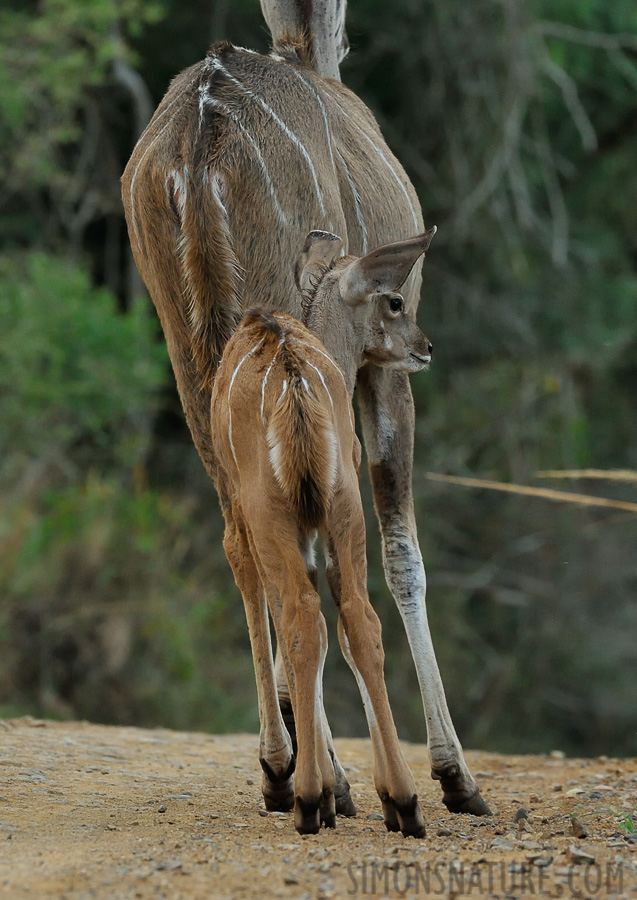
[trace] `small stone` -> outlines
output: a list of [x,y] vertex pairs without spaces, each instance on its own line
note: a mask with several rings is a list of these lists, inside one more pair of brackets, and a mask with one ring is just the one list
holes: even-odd
[[297,876],[293,874],[290,874],[284,877],[284,884],[289,885],[298,885],[299,881]]
[[441,827],[436,831],[437,836],[444,837],[448,837],[452,835],[452,832],[449,828],[445,827]]
[[540,800],[540,796],[536,793],[532,793],[529,795],[529,799],[531,803],[538,803]]
[[513,843],[505,838],[503,837],[495,837],[491,842],[489,846],[493,849],[512,850],[513,848]]
[[515,815],[514,820],[515,823],[519,823],[522,820],[528,820],[529,816],[528,810],[523,807],[518,809]]
[[554,750],[550,752],[549,757],[554,760],[564,760],[566,755],[564,751],[560,750]]
[[567,854],[572,863],[576,864],[593,865],[595,862],[595,857],[593,854],[582,848],[574,845],[570,845]]
[[523,849],[527,851],[538,851],[543,849],[543,845],[539,842],[530,840],[523,840],[519,842],[519,846]]
[[384,818],[382,814],[376,813],[369,813],[366,818],[369,820],[378,821],[384,821]]
[[560,792],[563,790],[563,786],[560,784],[556,784],[554,785],[553,786],[553,792]]
[[254,785],[254,781],[252,778],[248,778],[247,780],[246,778],[246,783],[249,787],[250,786]]
[[158,809],[159,814],[160,813],[164,813],[167,811],[167,807],[165,805],[161,805]]
[[258,812],[259,816],[264,817],[268,817],[269,814],[267,810],[260,809]]
[[588,837],[588,831],[586,827],[576,816],[571,816],[571,831],[574,836],[581,839]]

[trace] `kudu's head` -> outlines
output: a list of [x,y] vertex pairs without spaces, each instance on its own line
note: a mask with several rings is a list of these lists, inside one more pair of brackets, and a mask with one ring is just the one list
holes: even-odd
[[436,231],[435,226],[423,234],[408,240],[382,246],[363,257],[343,256],[343,240],[330,232],[314,231],[308,235],[296,265],[295,273],[297,285],[306,298],[305,323],[322,341],[344,371],[351,388],[357,371],[366,362],[411,372],[421,371],[431,362],[432,345],[415,322],[415,310],[407,310],[402,295],[398,293],[418,259],[427,249]]

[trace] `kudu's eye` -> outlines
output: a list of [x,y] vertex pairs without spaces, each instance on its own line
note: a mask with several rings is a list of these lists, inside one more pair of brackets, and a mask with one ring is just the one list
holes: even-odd
[[391,296],[389,302],[390,310],[395,313],[399,313],[403,311],[404,302],[402,297],[398,296]]

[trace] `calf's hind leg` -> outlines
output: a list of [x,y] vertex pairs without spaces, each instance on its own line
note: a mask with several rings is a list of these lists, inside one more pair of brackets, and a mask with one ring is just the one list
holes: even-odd
[[[308,577],[298,549],[296,527],[291,521],[287,525],[279,517],[276,532],[262,529],[252,534],[260,569],[280,599],[280,613],[274,616],[278,640],[291,667],[293,676],[290,687],[298,745],[295,774],[295,828],[301,833],[317,833],[323,821],[329,828],[335,826],[334,770],[322,724],[321,673],[327,647],[327,628],[320,609],[320,599]],[[254,498],[255,505],[259,505],[259,498]]]
[[414,779],[401,751],[385,685],[383,668],[384,658],[380,622],[369,601],[366,584],[365,526],[357,483],[348,491],[344,488],[335,496],[328,526],[331,564],[328,568],[328,579],[339,609],[339,638],[345,658],[354,673],[361,693],[374,750],[374,773],[375,785],[382,803],[387,830],[401,830],[405,836],[425,837],[425,823],[417,798]]
[[282,718],[278,703],[266,600],[263,587],[251,548],[245,523],[236,503],[225,513],[226,527],[224,539],[224,548],[238,586],[242,594],[250,638],[256,681],[260,726],[259,760],[263,770],[262,791],[267,810],[289,811],[294,805],[293,778],[295,763],[291,740]]

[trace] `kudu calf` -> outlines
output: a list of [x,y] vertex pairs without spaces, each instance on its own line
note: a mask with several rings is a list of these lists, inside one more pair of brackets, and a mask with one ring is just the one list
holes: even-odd
[[[214,449],[230,501],[224,545],[244,600],[254,660],[261,725],[260,749],[266,805],[281,808],[294,802],[295,827],[301,833],[316,833],[322,823],[335,827],[335,771],[322,700],[322,672],[327,650],[327,631],[316,586],[312,547],[319,531],[327,551],[328,579],[339,609],[339,641],[360,687],[374,749],[374,778],[388,828],[422,838],[426,830],[412,775],[401,753],[384,683],[381,625],[367,597],[366,533],[358,482],[360,445],[355,433],[351,397],[357,371],[366,361],[412,373],[428,366],[432,346],[405,309],[403,297],[397,292],[433,234],[381,248],[361,259],[340,256],[343,244],[333,234],[310,233],[296,269],[300,285],[307,285],[305,317],[315,333],[287,314],[251,308],[225,347],[212,391],[211,428]],[[292,786],[293,752],[278,702],[270,639],[266,595],[289,676],[297,737],[296,767]],[[342,368],[328,354],[325,347],[337,349]]]
[[[135,260],[158,310],[186,416],[197,450],[218,488],[222,509],[228,505],[210,435],[209,420],[210,393],[223,348],[239,322],[246,304],[266,307],[273,299],[279,308],[300,319],[303,308],[290,265],[309,230],[320,228],[343,235],[347,252],[363,255],[370,249],[424,231],[417,197],[401,166],[386,145],[374,119],[362,102],[337,80],[321,76],[314,67],[311,37],[305,32],[294,37],[275,35],[274,54],[269,58],[225,43],[215,45],[204,60],[177,76],[137,144],[123,175],[123,201]],[[416,667],[426,715],[432,776],[441,780],[444,801],[451,811],[481,814],[489,812],[468,769],[448,711],[427,622],[425,602],[425,575],[418,543],[411,488],[414,422],[413,404],[406,372],[368,363],[357,375],[357,395],[376,508],[381,528],[386,578],[404,621]],[[418,262],[403,287],[407,311],[414,315],[422,279]],[[266,0],[265,8],[312,9],[317,16],[329,3]],[[337,53],[325,70],[337,74]],[[345,3],[336,3],[341,19]]]

